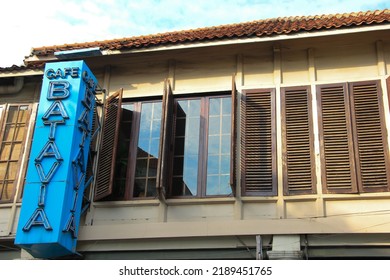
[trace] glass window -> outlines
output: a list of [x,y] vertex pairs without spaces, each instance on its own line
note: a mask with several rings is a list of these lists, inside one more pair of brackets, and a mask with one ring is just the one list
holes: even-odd
[[162,106],[161,101],[140,101],[136,102],[123,102],[121,108],[121,119],[119,127],[119,134],[116,160],[113,193],[105,200],[125,200],[133,198],[150,197],[156,197],[156,192],[157,170],[159,153]]
[[174,148],[175,146],[173,161],[173,190],[172,195],[177,196],[196,196],[198,193],[198,180],[199,150],[200,120],[200,99],[195,99],[191,100],[181,100],[176,103],[176,130],[174,142]]
[[161,116],[161,102],[152,102],[150,103],[145,103],[141,104],[141,110],[139,131],[140,131],[138,138],[136,163],[135,164],[135,178],[133,190],[133,197],[150,197],[156,195],[156,188],[157,170],[159,151]]
[[207,164],[207,176],[206,195],[227,195],[231,193],[230,180],[230,151],[231,139],[230,135],[231,121],[231,97],[226,97],[224,98],[210,98],[208,122],[208,141]]
[[11,105],[6,112],[6,114],[0,148],[0,202],[10,201],[13,197],[15,188],[14,182],[15,183],[18,172],[19,160],[22,154],[22,147],[24,142],[30,114],[30,109],[28,105]]
[[175,105],[175,117],[174,146],[172,170],[172,182],[170,195],[174,197],[179,196],[187,196],[196,197],[220,195],[227,195],[231,194],[230,180],[230,144],[231,140],[230,136],[231,122],[231,96],[225,97],[202,97],[176,100]]

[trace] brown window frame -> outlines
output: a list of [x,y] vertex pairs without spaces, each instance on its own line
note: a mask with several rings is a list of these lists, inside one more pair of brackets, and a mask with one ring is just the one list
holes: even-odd
[[[384,110],[381,85],[379,80],[319,85],[317,87],[317,100],[318,104],[321,168],[323,193],[356,193],[381,192],[390,191],[390,177],[387,135],[384,118]],[[382,178],[382,186],[369,185],[373,182],[372,171],[369,165],[370,161],[382,162],[382,170],[376,168],[377,179]],[[370,151],[374,147],[383,151],[376,154]],[[373,139],[370,130],[375,130],[376,135]],[[321,94],[329,94],[326,101]],[[336,133],[339,137],[332,136],[332,133]],[[375,98],[370,99],[369,93]],[[330,110],[324,113],[325,108]],[[364,117],[364,121],[358,121]],[[367,138],[367,132],[371,135]],[[367,97],[369,101],[366,105]],[[339,126],[334,128],[334,124]]]
[[[4,108],[1,113],[0,128],[1,128],[0,133],[0,155],[2,152],[2,148],[3,142],[10,142],[4,140],[5,134],[5,128],[7,124],[8,115],[11,107],[19,106],[17,108],[23,107],[27,107],[28,114],[25,121],[24,126],[24,132],[23,139],[17,141],[11,140],[10,143],[14,143],[17,142],[21,145],[20,149],[20,153],[17,160],[13,160],[9,159],[4,162],[9,162],[11,161],[16,163],[17,167],[15,171],[15,177],[12,184],[12,192],[9,198],[10,199],[2,200],[2,193],[4,190],[2,185],[0,188],[0,204],[7,203],[14,201],[16,193],[18,186],[24,185],[24,180],[26,173],[26,167],[28,163],[28,157],[30,152],[32,133],[29,134],[34,126],[30,120],[33,116],[35,112],[32,103],[12,103],[8,104],[1,104]],[[23,189],[21,189],[16,199],[19,200],[21,199],[23,193]],[[21,164],[23,159],[25,159],[24,164]]]
[[[109,174],[109,192],[107,192],[103,195],[98,196],[96,191],[99,187],[98,183],[95,189],[95,201],[102,200],[114,201],[140,199],[152,199],[156,197],[152,196],[134,196],[134,187],[137,155],[138,139],[140,130],[141,110],[143,104],[155,102],[161,102],[161,98],[147,99],[121,99],[118,106],[121,109],[123,104],[131,104],[134,106],[133,117],[130,130],[128,151],[127,158],[127,165],[125,173],[125,183],[123,192],[118,192],[119,187],[116,183],[116,171],[119,148],[119,136],[122,118],[122,109],[117,111],[112,118],[115,118],[115,126],[109,127],[112,133],[109,133],[103,124],[103,139],[101,143],[101,151],[107,148],[104,139],[104,135],[107,134],[109,138],[109,142],[112,148],[108,149],[111,156],[109,166],[102,166],[102,170],[97,173],[98,178],[102,176],[103,186],[107,184],[107,179]],[[104,158],[108,151],[99,154],[99,158]],[[111,117],[106,115],[105,119],[105,123],[109,123],[106,119]],[[158,160],[158,167],[160,164],[160,157]],[[116,131],[113,136],[112,131]],[[156,183],[156,192],[157,190],[157,181]]]
[[[117,200],[144,199],[152,199],[158,197],[161,201],[165,201],[166,197],[166,193],[171,183],[170,175],[173,157],[172,143],[173,139],[173,133],[175,125],[173,107],[174,109],[174,102],[172,88],[169,79],[165,79],[162,103],[162,110],[159,149],[159,155],[157,167],[156,190],[156,197],[134,197],[132,184],[128,183],[134,181],[135,160],[132,155],[136,149],[136,144],[138,137],[138,128],[134,120],[132,126],[132,136],[130,140],[130,151],[128,157],[128,165],[127,169],[125,194],[120,197],[115,197],[114,188],[116,152],[118,146],[119,130],[121,119],[120,109],[108,115],[108,109],[110,98],[117,98],[118,100],[114,102],[115,106],[120,107],[122,103],[132,102],[134,103],[161,100],[161,97],[155,97],[136,99],[128,99],[122,102],[122,93],[115,93],[105,101],[103,110],[102,131],[102,138],[98,153],[98,162],[108,153],[110,156],[107,164],[102,165],[98,163],[97,180],[95,184],[95,201],[104,200],[110,201]],[[231,140],[232,141],[230,149],[231,154],[230,163],[230,180],[229,184],[232,189],[232,193],[235,194],[235,173],[236,143],[237,133],[236,129],[237,111],[237,91],[235,85],[233,75],[232,89],[231,93],[232,97]],[[111,144],[108,152],[102,152],[105,148],[105,142],[111,143],[114,138],[114,142]],[[210,93],[210,96],[215,97],[219,93]],[[106,133],[108,136],[109,140],[104,140]],[[106,123],[112,123],[107,129]],[[204,96],[204,94],[200,94],[197,96]],[[197,95],[187,95],[191,97]],[[139,116],[135,116],[139,121]]]
[[[177,102],[183,100],[200,100],[200,121],[199,150],[198,162],[197,195],[192,196],[180,195],[173,195],[173,182],[172,184],[173,173],[174,143],[175,138],[174,131],[172,131],[171,141],[170,162],[170,170],[168,178],[170,179],[168,186],[167,194],[169,198],[201,198],[224,197],[228,197],[235,194],[235,179],[232,172],[235,170],[234,163],[235,152],[231,152],[235,150],[234,142],[235,144],[235,138],[234,134],[236,129],[234,123],[236,111],[235,109],[236,103],[234,102],[235,94],[235,89],[230,92],[220,92],[204,93],[197,95],[182,96],[174,99],[174,103],[173,130],[176,126],[176,114]],[[207,195],[207,172],[208,158],[207,160],[208,150],[209,110],[210,99],[217,98],[226,98],[231,97],[232,104],[230,113],[231,113],[230,158],[229,169],[230,177],[229,182],[232,192],[231,194]]]

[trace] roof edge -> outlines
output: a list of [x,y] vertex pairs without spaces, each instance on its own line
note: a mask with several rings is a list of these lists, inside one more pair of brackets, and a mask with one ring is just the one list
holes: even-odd
[[349,13],[308,16],[282,17],[231,24],[177,31],[153,34],[152,35],[128,37],[117,39],[90,42],[48,46],[33,48],[30,55],[26,59],[35,56],[47,56],[52,54],[57,51],[72,50],[94,47],[99,47],[102,51],[107,50],[140,49],[155,46],[208,41],[243,38],[248,37],[266,37],[275,35],[296,33],[302,31],[308,31],[308,32],[326,29],[339,29],[345,27],[379,24],[390,22],[390,9],[361,12]]

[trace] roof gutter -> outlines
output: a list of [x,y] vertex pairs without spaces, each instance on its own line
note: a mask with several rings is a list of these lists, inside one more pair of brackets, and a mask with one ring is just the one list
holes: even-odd
[[13,81],[13,85],[6,85],[0,86],[0,94],[14,94],[20,92],[24,85],[24,77],[15,77]]

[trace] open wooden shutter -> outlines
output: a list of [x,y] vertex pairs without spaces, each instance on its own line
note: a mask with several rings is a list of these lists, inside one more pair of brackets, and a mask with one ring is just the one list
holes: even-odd
[[123,89],[121,89],[106,99],[104,106],[104,117],[101,141],[98,161],[97,176],[95,190],[95,201],[99,200],[106,197],[112,193],[113,189],[114,175],[117,147],[121,109],[122,97]]
[[232,87],[231,102],[232,106],[231,113],[231,149],[230,154],[231,158],[230,163],[230,185],[232,189],[233,195],[236,195],[236,156],[237,158],[236,152],[237,127],[236,123],[237,117],[237,92],[235,80],[235,75],[233,75],[232,80]]
[[164,89],[162,105],[162,116],[160,134],[160,144],[158,164],[157,171],[157,184],[156,184],[158,196],[160,200],[164,201],[168,182],[170,152],[172,132],[173,126],[173,93],[169,79],[165,81]]
[[90,133],[91,140],[89,150],[87,166],[86,171],[86,182],[89,182],[91,176],[94,176],[93,171],[93,167],[95,159],[96,153],[96,149],[97,137],[98,133],[101,128],[99,119],[98,108],[98,104],[95,104],[93,110],[92,129]]
[[286,195],[301,194],[311,194],[316,192],[314,147],[313,139],[311,101],[310,91],[308,87],[299,87],[295,88],[286,88],[282,89],[282,124],[283,146],[283,164],[284,192]]
[[243,195],[277,195],[276,150],[275,119],[275,89],[266,89],[264,90],[244,90],[241,102],[241,151],[242,189]]
[[334,85],[322,85],[317,87],[317,96],[318,104],[320,143],[322,166],[322,184],[325,193],[355,193],[357,190],[356,184],[355,163],[353,152],[352,130],[350,120],[349,100],[347,97],[347,89],[345,84],[338,84]]
[[387,137],[384,118],[382,96],[379,81],[352,83],[349,88],[350,92],[352,108],[352,121],[354,130],[355,154],[355,158],[357,169],[359,190],[363,192],[376,192],[389,190],[389,171]]
[[390,97],[389,99],[390,95],[390,75],[386,80],[387,90],[388,100],[390,103]]

